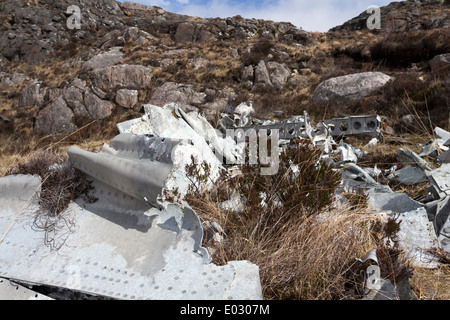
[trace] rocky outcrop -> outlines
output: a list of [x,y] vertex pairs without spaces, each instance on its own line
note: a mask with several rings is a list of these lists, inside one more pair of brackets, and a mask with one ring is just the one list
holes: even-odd
[[314,100],[316,104],[323,106],[329,105],[334,106],[340,106],[344,107],[360,99],[377,93],[377,91],[385,86],[390,81],[394,78],[380,72],[366,72],[364,73],[358,73],[329,79],[319,84],[314,91]]
[[[96,40],[98,29],[105,28],[123,29],[124,25],[122,21],[124,14],[115,0],[88,1],[78,0],[70,1],[64,0],[60,1],[42,0],[38,2],[14,0],[5,0],[0,3],[0,11],[8,29],[0,29],[0,51],[3,57],[8,60],[22,60],[32,64],[39,64],[51,57],[57,47],[72,41],[92,41]],[[66,13],[67,9],[72,4],[84,9],[82,19],[83,29],[71,31],[67,26],[67,19],[72,15]]]
[[18,107],[19,106],[41,106],[44,101],[45,94],[47,89],[42,87],[42,82],[38,81],[33,81],[24,89],[23,89],[19,97]]
[[94,56],[87,61],[82,65],[82,71],[87,71],[99,68],[104,68],[115,65],[123,61],[123,53],[120,47],[112,47],[109,51],[100,53]]
[[72,110],[68,107],[63,97],[61,96],[52,103],[39,112],[36,118],[36,129],[45,133],[49,134],[63,132],[70,132],[76,129],[76,127],[73,123],[74,114]]
[[291,75],[291,72],[288,67],[284,64],[278,62],[272,61],[267,61],[261,60],[255,68],[251,65],[244,68],[242,72],[241,79],[243,84],[246,85],[246,82],[253,81],[254,78],[254,85],[262,84],[273,87],[276,89],[281,90],[285,87],[288,82]]
[[[94,44],[99,48],[105,49],[116,46],[123,46],[129,41],[144,44],[162,34],[167,34],[179,43],[194,42],[204,42],[231,39],[250,39],[257,35],[282,41],[296,42],[303,43],[309,39],[309,34],[289,23],[283,22],[277,23],[270,21],[251,19],[245,19],[239,16],[223,19],[201,19],[167,12],[158,7],[145,5],[129,2],[120,3],[113,0],[70,0],[39,0],[38,4],[30,1],[16,0],[5,0],[0,3],[0,12],[7,28],[0,29],[0,59],[13,60],[21,60],[34,64],[38,64],[51,57],[53,53],[63,45],[77,44],[82,42]],[[70,30],[66,24],[71,14],[66,12],[68,7],[74,5],[82,8],[82,29]]]
[[169,33],[175,41],[182,43],[193,42],[205,42],[218,40],[235,39],[251,39],[258,35],[262,37],[284,41],[304,43],[310,40],[309,35],[304,31],[296,27],[290,23],[282,22],[277,23],[269,21],[250,19],[245,19],[239,16],[232,17],[225,19],[204,19],[192,18],[184,16],[178,16],[173,19],[161,21],[161,25],[151,26],[157,32]]
[[65,88],[61,89],[51,89],[47,90],[46,101],[47,105],[37,113],[35,126],[36,130],[47,134],[73,131],[77,128],[74,123],[76,118],[83,119],[104,119],[111,115],[116,105],[110,101],[106,100],[99,89],[88,87],[86,81],[76,78]]
[[251,81],[253,84],[254,78],[254,69],[252,65],[251,65],[244,67],[242,71],[241,78],[242,82]]
[[[450,9],[448,5],[448,1],[436,0],[407,0],[405,1],[395,1],[386,6],[380,8],[381,26],[380,32],[399,32],[419,30],[424,30],[438,28],[450,28]],[[342,25],[334,27],[329,31],[354,30],[362,30],[367,29],[367,20],[371,14],[364,12],[358,16],[346,22]]]
[[84,104],[84,88],[80,88],[73,85],[66,89],[63,94],[63,97],[66,102],[68,107],[73,111],[75,116],[80,117],[87,117],[88,115],[86,108]]
[[156,40],[158,38],[156,37],[136,27],[129,27],[123,30],[115,29],[109,32],[101,38],[99,45],[100,49],[107,49],[107,48],[124,46],[126,44],[132,42],[143,45],[148,43],[152,40]]
[[155,90],[151,98],[148,102],[149,103],[154,105],[163,106],[169,103],[173,102],[185,108],[195,109],[199,105],[205,102],[206,95],[205,93],[197,92],[193,89],[192,85],[181,84],[179,83],[167,82]]
[[195,31],[195,27],[193,24],[189,23],[180,23],[178,26],[174,37],[175,41],[183,43],[190,42],[194,41]]
[[[170,13],[158,7],[128,2],[120,3],[113,0],[41,0],[37,3],[21,0],[5,0],[0,3],[0,33],[1,63],[0,84],[5,91],[4,96],[15,100],[10,105],[19,107],[21,114],[26,114],[30,120],[36,115],[36,128],[48,132],[71,129],[88,119],[104,119],[109,117],[116,108],[139,109],[138,103],[143,102],[162,106],[173,101],[185,108],[203,111],[213,115],[230,105],[230,95],[235,93],[239,100],[251,100],[263,110],[275,109],[278,99],[269,96],[277,93],[287,103],[304,101],[303,106],[311,105],[311,86],[325,74],[344,74],[371,70],[370,62],[375,56],[367,43],[370,39],[379,40],[383,37],[375,33],[355,44],[346,42],[349,38],[345,32],[337,34],[332,46],[337,52],[330,52],[327,45],[310,46],[311,41],[329,41],[328,35],[309,34],[287,22],[277,22],[239,17],[205,19]],[[315,103],[342,106],[376,93],[386,79],[374,73],[354,75],[329,80],[316,87]],[[410,30],[414,19],[420,16],[420,28],[443,27],[447,20],[446,6],[433,0],[409,1],[389,5],[382,11],[384,27],[393,30]],[[69,30],[66,23],[70,14],[65,11],[69,5],[76,5],[83,9],[81,30]],[[447,64],[445,54],[429,61],[433,71]],[[425,62],[437,54],[449,52],[440,47],[420,62]],[[49,114],[61,111],[67,120],[63,121],[56,115]],[[27,79],[19,75],[31,71]],[[365,15],[356,20],[366,23]],[[390,28],[386,19],[395,22]],[[225,88],[232,93],[221,95]],[[347,55],[341,59],[340,54]]]
[[437,71],[449,66],[450,64],[450,53],[446,53],[448,54],[443,54],[435,56],[429,63],[432,71]]
[[138,100],[138,90],[121,89],[116,92],[115,100],[118,105],[125,108],[132,108],[137,104]]
[[20,84],[29,79],[25,74],[21,73],[12,73],[0,72],[0,85],[10,86],[14,86],[15,85]]
[[269,71],[267,68],[266,63],[265,64],[264,60],[261,60],[257,66],[255,70],[255,84],[263,84],[267,85],[272,86]]
[[285,64],[281,64],[277,62],[273,61],[270,61],[266,63],[266,65],[270,76],[270,80],[272,84],[275,88],[280,90],[283,89],[287,82],[291,74],[290,70],[287,68]]
[[84,96],[84,104],[90,118],[97,119],[103,119],[111,115],[114,108],[114,104],[106,100],[101,99],[94,93],[92,89],[86,89]]
[[94,86],[106,92],[115,89],[119,87],[124,88],[144,88],[150,85],[152,77],[152,69],[141,65],[130,65],[124,64],[122,65],[111,66],[107,67],[94,69],[90,74],[91,79]]

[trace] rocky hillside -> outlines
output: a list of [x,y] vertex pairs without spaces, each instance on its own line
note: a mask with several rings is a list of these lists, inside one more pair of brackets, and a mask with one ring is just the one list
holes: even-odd
[[[438,28],[446,28],[450,27],[450,20],[449,9],[450,1],[446,0],[416,0],[414,1],[397,1],[381,8],[381,27],[380,32],[388,33],[393,32],[400,32],[420,30],[426,30]],[[349,30],[359,30],[366,29],[366,23],[370,13],[364,12],[358,16],[346,22],[342,26],[337,26],[331,29],[332,31]]]
[[[0,133],[5,139],[26,141],[40,134],[67,134],[95,121],[96,133],[114,136],[114,123],[137,116],[143,103],[161,105],[174,101],[183,108],[203,111],[213,123],[228,104],[235,105],[251,100],[259,116],[267,118],[277,115],[288,116],[306,111],[317,117],[329,117],[354,114],[382,114],[395,133],[403,132],[407,126],[416,127],[411,116],[448,128],[450,109],[450,78],[449,74],[450,32],[450,5],[448,1],[407,1],[394,3],[382,8],[382,29],[372,31],[364,27],[368,15],[363,14],[326,33],[308,33],[287,22],[277,22],[243,18],[239,16],[222,19],[204,19],[170,13],[158,7],[126,2],[82,0],[61,1],[49,0],[7,0],[0,3],[0,88]],[[73,15],[66,10],[71,5],[77,5],[81,10],[80,29],[70,29],[67,22]],[[7,149],[4,145],[2,152],[16,152],[18,144],[11,144]],[[338,77],[352,75],[349,79]]]

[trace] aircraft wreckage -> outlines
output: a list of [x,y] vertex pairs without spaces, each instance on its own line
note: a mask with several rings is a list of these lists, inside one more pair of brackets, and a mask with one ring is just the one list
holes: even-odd
[[[342,189],[360,188],[365,190],[373,207],[387,212],[402,214],[402,220],[410,222],[402,224],[401,242],[405,248],[410,248],[416,262],[430,266],[437,262],[427,249],[443,248],[450,253],[449,186],[450,164],[444,164],[437,169],[431,167],[419,156],[408,150],[402,150],[398,156],[409,163],[408,173],[392,170],[397,179],[407,177],[410,181],[430,179],[434,200],[425,205],[374,181],[373,173],[360,168],[355,162],[364,153],[343,142],[335,143],[334,138],[345,135],[358,135],[372,137],[371,143],[383,141],[379,116],[359,116],[323,121],[314,126],[306,113],[283,121],[260,121],[251,117],[252,107],[244,103],[230,113],[221,115],[220,130],[215,130],[204,117],[196,112],[186,112],[173,103],[163,107],[144,105],[144,115],[140,118],[117,124],[120,133],[98,152],[87,152],[74,145],[67,151],[72,165],[93,179],[93,196],[99,200],[91,203],[80,198],[72,202],[61,215],[64,219],[58,222],[53,237],[61,244],[56,251],[45,245],[43,230],[34,229],[35,213],[40,209],[39,196],[42,179],[38,176],[17,175],[0,178],[0,195],[2,202],[0,213],[0,230],[4,233],[0,243],[0,297],[10,299],[50,299],[45,295],[36,293],[32,288],[41,287],[51,288],[66,298],[74,293],[91,297],[110,299],[190,299],[195,300],[250,299],[263,299],[258,266],[246,261],[232,261],[222,267],[213,264],[207,250],[202,246],[203,230],[199,217],[182,199],[193,182],[187,178],[186,166],[192,162],[209,164],[211,186],[220,175],[221,169],[243,163],[247,134],[251,129],[261,138],[277,137],[279,141],[275,147],[279,150],[288,145],[290,139],[304,138],[323,148],[325,160],[331,153],[340,154],[341,160],[334,163],[343,173]],[[446,150],[450,139],[443,130],[437,140],[423,147],[431,153],[438,147]]]

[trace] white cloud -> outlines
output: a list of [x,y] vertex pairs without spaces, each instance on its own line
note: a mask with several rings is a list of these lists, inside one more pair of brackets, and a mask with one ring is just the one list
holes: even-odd
[[[366,10],[370,5],[375,5],[374,0],[315,0],[315,2],[299,0],[280,0],[273,6],[261,9],[253,13],[267,19],[278,21],[287,21],[308,31],[320,31],[325,32],[335,26],[340,25],[352,18],[357,16]],[[390,0],[380,0],[375,4],[380,6],[388,4]]]
[[192,3],[188,5],[183,7],[181,13],[192,16],[207,17],[220,17],[222,18],[234,16],[242,13],[246,9],[247,5],[245,3],[235,4],[231,4],[226,0],[211,0],[204,4],[196,4]]
[[307,0],[274,0],[252,1],[210,0],[205,0],[201,2],[193,0],[135,0],[145,4],[160,6],[167,11],[206,18],[215,17],[225,18],[240,15],[246,18],[266,19],[266,20],[290,22],[297,26],[309,31],[318,31],[325,32],[335,26],[340,25],[363,12],[371,5],[382,6],[389,4],[392,0],[317,0],[313,1]]
[[[134,0],[129,2],[133,2],[140,3],[142,4],[152,6],[156,6],[164,8],[170,8],[171,6],[171,1],[169,0]],[[129,0],[119,0],[119,2],[124,2]]]

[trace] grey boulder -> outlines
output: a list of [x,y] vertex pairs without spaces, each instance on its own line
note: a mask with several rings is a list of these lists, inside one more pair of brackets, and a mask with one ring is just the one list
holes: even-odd
[[121,65],[118,65],[95,69],[91,73],[91,78],[94,86],[105,92],[108,92],[118,87],[125,88],[144,88],[150,85],[152,77],[152,69],[141,65],[130,65],[125,64]]
[[76,127],[73,123],[74,114],[72,110],[68,107],[62,95],[54,101],[54,102],[43,109],[39,112],[36,118],[36,123],[35,127],[37,131],[41,131],[48,134],[52,133],[65,132],[70,132],[76,129]]
[[430,66],[432,71],[436,71],[441,69],[445,67],[450,65],[450,53],[446,53],[448,54],[443,54],[435,56],[432,60],[429,61]]
[[352,74],[329,79],[319,84],[314,91],[314,100],[316,104],[321,105],[332,105],[330,106],[345,105],[357,101],[365,97],[375,95],[378,90],[383,88],[389,81],[393,80],[393,78],[381,72],[366,72],[362,73]]

